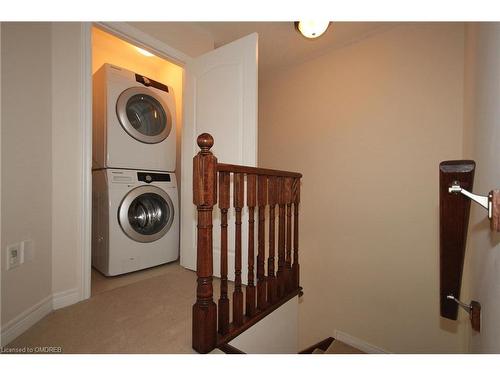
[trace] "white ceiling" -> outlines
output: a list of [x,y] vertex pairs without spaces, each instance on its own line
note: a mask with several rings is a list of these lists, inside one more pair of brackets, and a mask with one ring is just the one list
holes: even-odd
[[216,48],[256,31],[259,35],[259,76],[264,75],[276,69],[302,62],[322,54],[329,50],[343,46],[396,25],[395,23],[372,22],[332,22],[325,34],[316,39],[306,39],[295,30],[293,22],[196,22],[196,25],[205,30],[212,35]]

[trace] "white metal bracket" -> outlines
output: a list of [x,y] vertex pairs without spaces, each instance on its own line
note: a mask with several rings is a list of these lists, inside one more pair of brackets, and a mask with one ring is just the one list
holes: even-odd
[[492,218],[493,211],[492,208],[492,197],[491,193],[487,196],[483,196],[472,193],[462,188],[461,187],[458,182],[454,181],[451,187],[448,188],[449,193],[460,193],[466,196],[472,200],[479,204],[488,211],[488,218]]

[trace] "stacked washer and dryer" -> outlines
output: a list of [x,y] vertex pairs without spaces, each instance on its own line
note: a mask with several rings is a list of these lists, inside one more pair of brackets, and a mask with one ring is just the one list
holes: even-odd
[[175,175],[176,151],[175,102],[172,87],[125,69],[105,63],[93,76],[93,126],[92,265],[106,276],[114,276],[177,260],[179,253],[179,222],[178,193]]

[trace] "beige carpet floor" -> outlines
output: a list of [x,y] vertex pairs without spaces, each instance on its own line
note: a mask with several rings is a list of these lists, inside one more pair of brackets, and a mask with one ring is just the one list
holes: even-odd
[[91,295],[93,296],[97,294],[124,286],[156,276],[167,274],[171,271],[173,266],[177,265],[178,267],[179,262],[172,262],[174,263],[165,264],[139,271],[117,276],[110,277],[106,277],[94,268],[91,271]]
[[[191,312],[196,292],[196,273],[183,268],[177,262],[117,278],[106,278],[94,271],[93,276],[92,295],[90,299],[65,308],[54,311],[33,326],[9,344],[9,348],[38,347],[60,347],[63,353],[149,353],[170,354],[195,353],[191,347]],[[364,353],[336,339],[325,352],[319,350],[314,353],[335,354],[359,354]],[[214,300],[218,300],[220,284],[218,279],[214,279]],[[228,291],[230,296],[235,286],[230,281]],[[213,353],[222,353],[219,349]]]
[[[117,277],[107,278],[92,269],[92,298],[52,312],[10,343],[7,347],[61,347],[63,353],[169,353],[174,354],[195,353],[191,347],[192,306],[196,298],[196,273],[185,269],[176,262]],[[220,280],[214,277],[214,301],[218,300],[220,292]],[[229,282],[228,291],[231,296],[234,284]]]
[[191,347],[191,310],[195,299],[196,277],[195,273],[187,270],[176,264],[170,264],[162,270],[163,274],[132,283],[96,293],[89,299],[68,307],[52,312],[7,346],[12,347],[25,347],[52,346],[61,347],[63,353],[194,353]]

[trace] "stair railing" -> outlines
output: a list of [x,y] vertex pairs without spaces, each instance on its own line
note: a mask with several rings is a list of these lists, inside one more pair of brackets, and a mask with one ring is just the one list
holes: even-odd
[[[192,347],[198,352],[207,353],[231,340],[286,302],[301,293],[299,282],[298,236],[299,226],[300,183],[302,175],[299,173],[219,163],[211,151],[214,141],[210,134],[205,133],[198,136],[197,143],[201,150],[193,159],[193,202],[197,207],[198,220],[197,231],[197,285],[196,302],[193,306]],[[235,211],[235,271],[234,290],[232,294],[232,322],[230,322],[230,297],[228,293],[228,211],[230,207],[231,173],[233,177],[233,207]],[[213,210],[217,202],[221,213],[220,254],[220,293],[217,305],[214,301],[213,288]],[[242,211],[245,201],[245,189],[248,212],[248,270],[242,270]],[[266,273],[266,240],[265,236],[266,218],[266,206],[269,210],[267,274]],[[257,253],[255,266],[255,211],[257,207]],[[248,272],[247,285],[243,288],[241,276],[243,272]],[[277,244],[275,230],[276,208],[278,206],[278,225]],[[276,251],[278,268],[275,273]],[[256,280],[253,279],[256,268]]]

